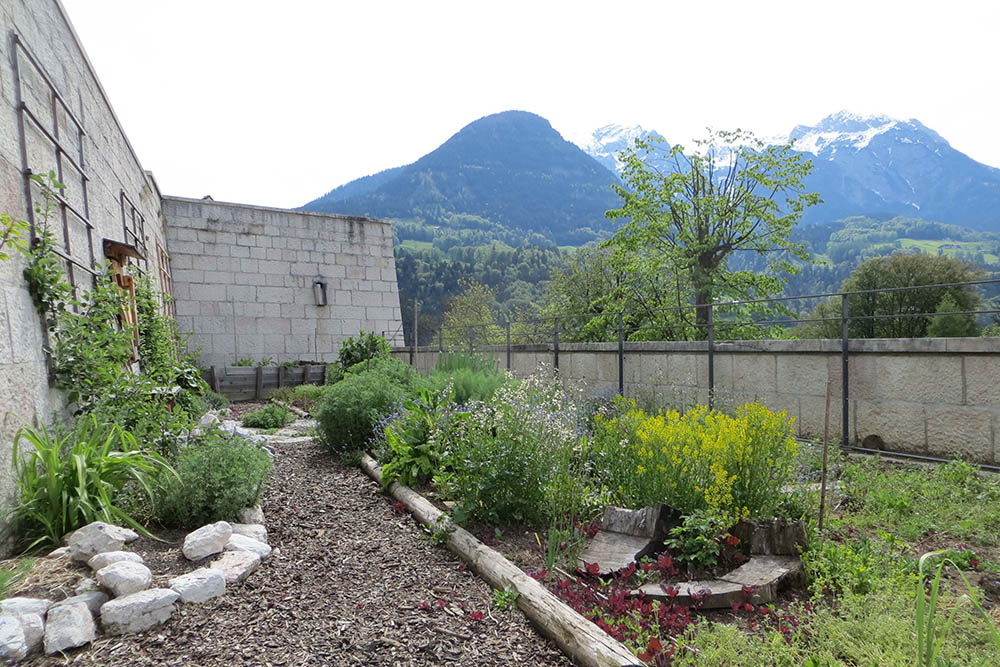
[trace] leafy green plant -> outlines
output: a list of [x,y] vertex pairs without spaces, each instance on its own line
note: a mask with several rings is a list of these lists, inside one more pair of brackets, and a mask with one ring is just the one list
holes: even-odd
[[388,450],[387,461],[382,469],[382,487],[386,490],[393,481],[409,486],[428,480],[436,473],[440,465],[441,454],[438,442],[431,438],[437,416],[439,401],[430,393],[424,390],[418,399],[405,402],[400,414],[386,426],[381,435]]
[[493,589],[492,606],[500,610],[506,610],[513,607],[519,597],[519,593],[509,585],[502,589]]
[[[922,667],[934,667],[948,663],[940,657],[942,646],[949,633],[956,615],[966,601],[972,604],[980,616],[986,616],[974,589],[959,567],[949,558],[943,557],[943,552],[928,552],[919,559],[919,580],[916,596],[916,641],[918,664]],[[948,564],[952,565],[959,575],[967,591],[952,608],[943,625],[939,629],[935,618],[939,602],[941,580],[945,568]],[[1000,633],[992,622],[989,625],[993,642],[1000,652]],[[933,572],[929,593],[925,591],[925,583],[930,572]]]
[[414,368],[401,360],[389,357],[377,357],[346,368],[345,377],[353,375],[370,373],[379,375],[396,384],[408,390],[415,388],[420,381],[420,377]]
[[338,362],[342,368],[347,369],[358,364],[374,359],[390,357],[391,349],[386,339],[371,332],[361,331],[357,337],[349,337],[342,342],[338,355]]
[[122,494],[131,482],[133,491],[152,498],[151,478],[174,479],[177,474],[161,456],[138,445],[135,438],[115,424],[102,424],[92,415],[79,419],[73,430],[61,435],[52,434],[47,429],[25,426],[18,431],[14,441],[13,458],[19,490],[19,504],[12,510],[20,532],[30,543],[30,548],[43,543],[58,545],[66,533],[96,520],[112,523],[126,523],[148,535],[146,530],[119,506]]
[[333,452],[342,455],[362,450],[374,434],[378,421],[392,412],[406,397],[406,389],[379,373],[370,372],[349,375],[335,385],[328,386],[316,412],[316,417],[323,441]]
[[[72,290],[64,276],[63,262],[53,251],[56,240],[48,225],[54,213],[55,190],[64,186],[56,180],[55,172],[51,171],[47,175],[33,174],[28,177],[39,185],[42,196],[34,208],[38,215],[36,219],[35,237],[31,245],[25,249],[27,263],[23,271],[29,293],[36,309],[41,316],[56,315],[64,311],[71,297]],[[46,321],[50,331],[56,327],[56,319],[50,316]]]
[[442,514],[430,525],[423,528],[426,539],[433,544],[439,546],[445,544],[455,527],[451,517],[447,514]]
[[275,361],[269,357],[260,360],[256,362],[255,366],[260,367],[267,367],[275,365]]
[[212,433],[192,441],[177,456],[175,476],[162,476],[157,489],[155,509],[157,517],[165,524],[188,527],[199,526],[218,520],[234,520],[241,509],[252,506],[259,502],[271,467],[271,460],[267,453],[258,446],[238,438],[228,438]]
[[243,425],[250,428],[273,429],[281,428],[295,419],[294,414],[288,410],[275,404],[270,404],[262,408],[251,412],[244,415],[242,421]]
[[241,367],[251,367],[254,365],[254,361],[249,358],[241,358],[234,362],[232,366]]
[[28,245],[24,238],[30,228],[29,224],[25,221],[16,219],[8,214],[0,214],[0,261],[4,261],[10,258],[9,249],[24,253],[27,251]]
[[682,524],[671,529],[669,535],[665,542],[674,560],[705,568],[711,568],[717,564],[722,540],[728,527],[725,521],[700,510],[685,516]]
[[201,396],[206,409],[213,410],[220,410],[228,408],[231,405],[229,399],[225,396],[219,393],[212,391],[207,391]]

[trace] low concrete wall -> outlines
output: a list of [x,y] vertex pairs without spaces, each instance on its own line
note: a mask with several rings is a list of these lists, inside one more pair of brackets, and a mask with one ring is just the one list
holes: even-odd
[[[855,444],[872,435],[880,436],[888,450],[940,457],[959,456],[982,463],[1000,464],[996,446],[1000,423],[1000,338],[956,338],[948,339],[874,339],[849,342],[849,432]],[[724,410],[753,400],[795,418],[798,435],[808,438],[823,437],[826,388],[831,390],[830,434],[838,441],[841,431],[841,342],[837,340],[806,340],[798,341],[741,341],[717,344],[715,356],[716,405]],[[708,401],[707,343],[701,342],[626,342],[624,358],[624,387],[626,396],[643,398],[662,406],[684,407]],[[618,389],[618,343],[560,344],[559,371],[564,378],[584,381],[598,390]],[[554,356],[552,345],[512,346],[511,371],[520,377],[535,370],[540,362],[552,367]],[[434,348],[420,348],[414,365],[424,373],[434,366],[440,353]],[[506,348],[491,349],[502,369],[506,364]],[[409,362],[409,350],[396,349],[396,356]]]

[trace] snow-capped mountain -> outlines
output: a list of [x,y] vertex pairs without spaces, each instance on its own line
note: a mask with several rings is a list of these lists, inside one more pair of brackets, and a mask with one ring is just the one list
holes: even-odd
[[[899,120],[883,115],[864,115],[842,111],[826,117],[814,126],[798,125],[785,137],[774,138],[775,142],[793,141],[796,149],[808,154],[815,167],[806,184],[808,189],[819,193],[824,203],[807,210],[803,223],[830,221],[854,215],[885,216],[901,215],[961,225],[969,228],[1000,232],[1000,170],[977,162],[951,147],[944,138],[915,119]],[[608,153],[618,149],[618,138],[630,145],[637,129],[607,126],[594,132],[594,140],[583,149],[604,165],[620,173],[620,165]]]
[[[630,127],[614,124],[610,124],[594,130],[588,142],[580,148],[608,169],[616,173],[620,174],[622,170],[622,165],[618,158],[618,154],[625,149],[634,147],[636,139],[645,139],[661,136],[654,131],[647,131],[638,125]],[[669,145],[664,142],[661,146],[665,152],[669,150]]]

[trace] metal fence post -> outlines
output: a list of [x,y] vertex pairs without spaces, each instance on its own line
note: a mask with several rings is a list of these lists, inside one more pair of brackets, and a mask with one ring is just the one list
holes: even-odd
[[506,319],[506,368],[509,372],[511,369],[511,323],[509,315]]
[[623,317],[623,311],[618,312],[618,392],[620,396],[624,396],[624,340]]
[[444,353],[443,338],[443,322],[439,329],[438,341],[439,343],[439,353]]
[[849,307],[848,296],[846,293],[841,295],[842,302],[841,317],[842,359],[842,447],[847,448],[850,442],[849,421]]
[[557,371],[559,367],[559,322],[557,318],[554,327],[554,367]]
[[713,304],[709,301],[707,315],[708,353],[708,406],[710,410],[714,407],[714,339],[715,335],[714,324],[714,311]]

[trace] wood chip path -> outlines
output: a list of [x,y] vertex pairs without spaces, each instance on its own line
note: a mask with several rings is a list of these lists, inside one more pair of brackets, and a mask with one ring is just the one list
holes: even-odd
[[[243,584],[229,586],[225,596],[201,605],[182,606],[170,622],[139,635],[100,640],[94,645],[64,658],[53,656],[29,660],[33,664],[234,666],[251,665],[571,665],[554,644],[538,634],[519,611],[493,609],[491,588],[464,568],[450,552],[423,539],[421,530],[409,517],[394,510],[393,504],[359,469],[342,466],[317,443],[281,444],[280,440],[269,445],[277,458],[263,503],[271,545],[281,549]],[[160,556],[177,563],[180,541],[175,540]]]

